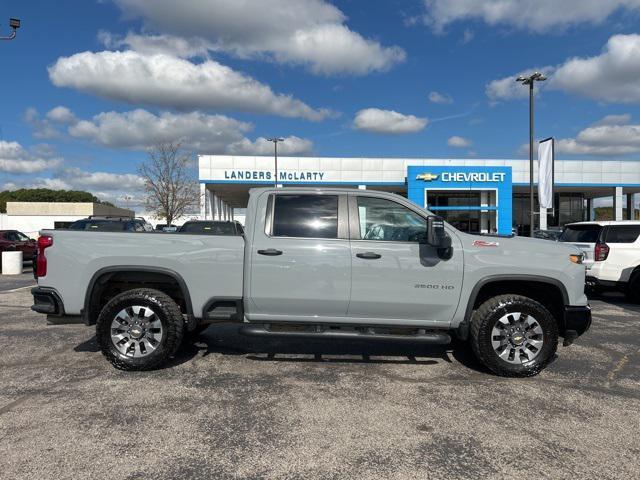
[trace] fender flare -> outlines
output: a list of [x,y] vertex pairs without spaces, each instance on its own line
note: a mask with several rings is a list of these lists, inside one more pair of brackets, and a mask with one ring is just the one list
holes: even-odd
[[174,279],[178,284],[183,294],[187,311],[187,315],[190,320],[194,319],[193,308],[191,299],[187,285],[185,281],[181,275],[174,271],[163,267],[138,266],[134,265],[120,265],[118,266],[112,266],[101,268],[94,273],[89,282],[85,295],[84,306],[81,314],[86,325],[91,325],[89,317],[91,297],[97,283],[100,278],[107,274],[123,272],[134,272],[157,273],[167,275]]
[[541,283],[545,283],[557,287],[560,291],[565,305],[569,305],[569,297],[564,284],[555,278],[537,275],[519,274],[499,274],[495,275],[491,275],[483,278],[474,286],[468,299],[464,319],[462,323],[467,325],[470,320],[473,307],[479,292],[483,287],[491,283],[503,281],[531,281]]

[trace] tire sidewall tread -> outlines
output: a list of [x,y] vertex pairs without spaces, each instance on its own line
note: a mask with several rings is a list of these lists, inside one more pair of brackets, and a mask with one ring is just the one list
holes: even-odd
[[[481,363],[496,375],[511,377],[526,377],[536,375],[554,359],[557,348],[559,334],[557,321],[549,311],[540,303],[530,298],[521,295],[507,294],[490,298],[481,305],[472,315],[470,329],[470,342],[475,355]],[[497,320],[506,314],[517,311],[533,315],[543,330],[544,340],[542,351],[529,363],[523,365],[511,364],[499,358],[492,346],[491,341],[492,330]]]
[[[96,323],[96,337],[102,353],[115,368],[127,371],[140,371],[157,369],[167,362],[176,352],[181,345],[184,333],[184,319],[179,307],[173,299],[161,291],[147,288],[139,288],[122,292],[111,299],[101,310]],[[137,358],[127,357],[117,350],[111,339],[111,324],[117,313],[124,308],[134,305],[144,305],[152,308],[162,323],[163,335],[160,346],[153,352],[148,355]]]

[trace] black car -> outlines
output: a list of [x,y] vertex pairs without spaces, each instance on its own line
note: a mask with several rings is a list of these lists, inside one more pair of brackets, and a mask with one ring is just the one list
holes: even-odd
[[238,236],[244,234],[243,226],[237,221],[188,221],[179,228],[178,233],[204,234],[207,235],[232,236]]
[[153,227],[142,218],[120,217],[89,217],[89,218],[77,220],[70,225],[67,229],[74,230],[103,231],[120,232],[124,231],[135,232],[148,232],[153,231]]

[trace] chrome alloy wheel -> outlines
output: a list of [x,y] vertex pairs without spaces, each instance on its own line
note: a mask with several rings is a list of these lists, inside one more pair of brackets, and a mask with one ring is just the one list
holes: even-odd
[[160,345],[163,335],[163,331],[161,322],[157,315],[148,307],[138,305],[124,308],[116,315],[111,324],[111,340],[113,344],[120,353],[128,357],[138,358],[143,357],[151,353]]
[[498,320],[494,326],[491,333],[492,346],[499,357],[509,363],[518,365],[530,362],[540,353],[544,342],[543,337],[544,337],[542,328],[535,318],[529,315],[519,312],[513,312],[505,315]]

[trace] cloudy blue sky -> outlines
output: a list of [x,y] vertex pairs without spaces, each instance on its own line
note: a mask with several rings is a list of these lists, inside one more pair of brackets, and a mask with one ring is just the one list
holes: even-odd
[[264,139],[275,134],[287,138],[281,149],[293,155],[352,156],[518,158],[526,155],[528,125],[526,89],[513,80],[518,74],[538,69],[549,75],[537,98],[536,136],[558,138],[557,155],[563,158],[640,159],[640,0],[248,0],[5,0],[0,6],[1,29],[8,34],[8,17],[21,17],[23,25],[14,41],[0,43],[2,66],[2,114],[0,118],[0,189],[33,186],[86,189],[122,205],[123,195],[139,196],[141,183],[135,171],[149,146],[161,141],[179,141],[193,153],[269,154],[272,147]]

